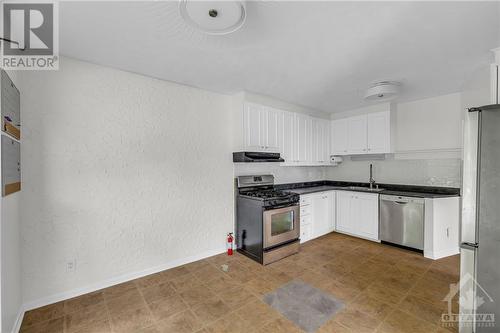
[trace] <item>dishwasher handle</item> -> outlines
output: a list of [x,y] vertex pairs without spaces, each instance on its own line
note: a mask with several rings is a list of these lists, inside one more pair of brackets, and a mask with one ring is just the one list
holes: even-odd
[[380,195],[380,200],[383,201],[394,202],[392,203],[403,205],[410,203],[419,204],[424,204],[424,198],[412,197],[399,196],[391,195]]

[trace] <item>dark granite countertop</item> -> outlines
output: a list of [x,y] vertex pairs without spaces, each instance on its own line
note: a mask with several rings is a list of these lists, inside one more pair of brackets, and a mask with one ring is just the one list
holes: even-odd
[[460,188],[427,186],[391,184],[376,184],[383,190],[379,191],[372,191],[360,189],[352,189],[351,186],[368,188],[369,184],[365,183],[338,181],[326,181],[320,181],[296,183],[280,184],[275,185],[275,188],[288,191],[299,194],[307,194],[326,191],[335,190],[355,191],[359,192],[380,194],[389,195],[406,196],[426,198],[430,198],[453,197],[460,196]]

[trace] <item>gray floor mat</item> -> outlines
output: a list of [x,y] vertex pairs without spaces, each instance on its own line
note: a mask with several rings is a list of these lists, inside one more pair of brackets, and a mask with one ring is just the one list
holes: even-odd
[[314,332],[337,312],[344,307],[343,303],[332,295],[303,282],[300,280],[294,280],[265,295],[264,296],[264,301],[301,328],[307,332]]

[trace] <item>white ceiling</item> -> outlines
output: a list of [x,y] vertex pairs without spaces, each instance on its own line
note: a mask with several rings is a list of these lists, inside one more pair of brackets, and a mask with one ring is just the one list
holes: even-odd
[[235,93],[243,90],[258,93],[326,112],[337,112],[365,105],[362,98],[365,89],[372,82],[380,80],[403,80],[405,89],[399,100],[405,101],[459,91],[466,77],[479,66],[489,63],[491,59],[489,50],[500,45],[500,2],[494,2],[271,2],[253,1],[247,3],[247,21],[241,30],[227,36],[207,36],[189,27],[181,19],[176,1],[120,2],[60,2],[60,44],[61,54],[91,62],[223,93]]

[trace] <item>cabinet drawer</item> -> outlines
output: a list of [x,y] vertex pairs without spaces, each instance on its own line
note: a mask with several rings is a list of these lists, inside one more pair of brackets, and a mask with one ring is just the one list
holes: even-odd
[[301,228],[304,225],[311,224],[311,220],[312,220],[310,215],[305,215],[307,216],[301,216],[300,221]]
[[300,204],[301,206],[306,205],[310,205],[312,202],[312,198],[309,196],[300,196]]
[[300,209],[300,215],[301,217],[304,216],[310,215],[312,210],[312,206],[310,205],[306,206],[302,206],[301,204]]
[[311,239],[312,235],[312,226],[311,224],[307,224],[303,226],[301,226],[300,235],[300,242],[303,243]]

